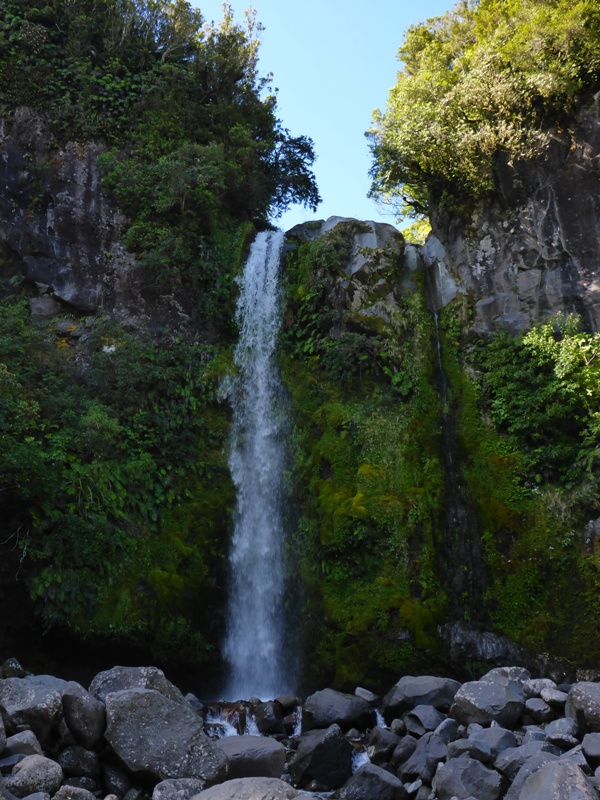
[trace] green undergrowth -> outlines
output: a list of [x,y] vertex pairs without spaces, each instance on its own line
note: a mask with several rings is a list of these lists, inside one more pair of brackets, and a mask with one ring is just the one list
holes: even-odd
[[458,300],[441,312],[444,367],[450,383],[451,398],[458,409],[458,459],[476,513],[483,545],[487,583],[485,594],[486,614],[493,628],[526,646],[572,660],[581,666],[597,666],[600,653],[595,636],[591,635],[600,621],[596,600],[600,569],[597,546],[593,541],[586,549],[583,540],[584,526],[598,515],[598,474],[595,457],[598,443],[596,428],[599,401],[596,354],[599,343],[598,335],[582,332],[575,317],[545,321],[521,336],[500,335],[490,342],[466,341],[462,335],[466,301]]
[[345,313],[342,300],[343,268],[349,254],[353,229],[339,226],[330,234],[302,247],[288,259],[288,308],[282,373],[291,398],[295,429],[293,440],[298,513],[297,542],[305,587],[309,680],[347,688],[363,682],[375,686],[408,669],[415,669],[437,657],[436,625],[444,614],[445,594],[434,573],[434,554],[444,492],[440,454],[440,399],[432,383],[432,325],[421,291],[403,294],[393,318],[365,318]]
[[91,634],[142,643],[160,657],[170,650],[177,661],[207,660],[216,639],[211,620],[204,617],[207,593],[215,589],[226,545],[233,490],[223,452],[229,422],[218,396],[218,383],[230,360],[227,349],[205,346],[193,346],[171,336],[161,337],[129,332],[107,319],[72,319],[40,324],[31,321],[26,301],[13,298],[2,300],[0,353],[0,500],[5,546],[22,551],[21,574],[47,627],[63,626],[83,637]]

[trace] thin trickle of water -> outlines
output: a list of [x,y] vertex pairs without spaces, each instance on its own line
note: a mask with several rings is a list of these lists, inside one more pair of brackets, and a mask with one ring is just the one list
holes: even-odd
[[253,244],[241,279],[237,315],[241,335],[233,357],[238,372],[224,387],[233,409],[233,420],[229,464],[237,495],[231,551],[227,633],[224,645],[224,655],[229,671],[225,697],[232,700],[254,696],[267,700],[293,690],[293,676],[286,667],[284,655],[284,622],[283,517],[284,498],[282,479],[286,464],[285,436],[286,418],[282,387],[275,357],[276,344],[281,325],[281,304],[279,278],[280,255],[284,237],[282,232],[264,232],[258,234]]

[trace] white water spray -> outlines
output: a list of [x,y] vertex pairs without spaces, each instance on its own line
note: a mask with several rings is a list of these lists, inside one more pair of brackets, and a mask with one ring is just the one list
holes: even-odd
[[284,233],[260,232],[252,246],[241,280],[237,314],[240,336],[234,356],[237,373],[225,388],[233,409],[232,437],[229,464],[237,495],[230,563],[230,579],[227,634],[223,653],[230,668],[225,696],[232,700],[255,696],[269,700],[289,689],[293,678],[284,668],[284,624],[283,613],[284,577],[282,543],[283,535],[283,503],[282,479],[285,467],[285,414],[282,399],[283,393],[275,358],[275,350],[281,323],[281,307],[278,274]]

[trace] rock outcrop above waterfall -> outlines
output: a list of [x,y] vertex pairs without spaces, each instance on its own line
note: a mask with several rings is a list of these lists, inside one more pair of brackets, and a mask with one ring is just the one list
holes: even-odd
[[21,108],[10,118],[0,119],[0,278],[14,282],[23,279],[37,288],[38,294],[30,299],[31,312],[42,319],[65,312],[109,314],[119,321],[133,325],[185,327],[190,319],[173,295],[162,295],[153,288],[140,263],[125,247],[122,238],[124,219],[108,201],[102,191],[97,157],[106,148],[96,143],[71,143],[58,148],[44,117],[28,108]]
[[578,312],[591,330],[600,330],[600,97],[598,93],[593,104],[582,110],[572,130],[554,133],[542,158],[529,162],[497,163],[496,191],[465,221],[439,213],[432,215],[433,234],[422,251],[436,278],[438,308],[443,307],[459,293],[468,294],[475,303],[474,333],[488,335],[500,329],[516,332],[544,317],[566,311]]
[[[287,800],[315,792],[332,792],[335,800],[547,800],[600,799],[600,683],[582,682],[558,687],[550,678],[533,678],[521,667],[499,668],[463,685],[449,678],[404,675],[387,696],[401,693],[405,700],[395,706],[397,715],[387,728],[366,717],[344,733],[339,725],[305,715],[311,731],[300,724],[301,714],[315,705],[315,694],[286,719],[285,731],[271,738],[243,733],[258,704],[251,702],[202,704],[193,694],[185,697],[157,668],[115,668],[95,677],[88,690],[49,676],[0,677],[0,797],[4,800],[37,796],[35,800],[151,800],[208,800]],[[94,696],[97,708],[87,704],[89,719],[95,715],[103,736],[90,747],[80,746],[81,730],[70,710],[74,697]],[[181,758],[180,742],[191,730],[196,741],[202,743],[191,761]],[[48,705],[31,687],[46,687],[47,696],[58,700],[58,713],[40,715],[39,709]],[[115,739],[113,706],[122,706],[124,742]],[[349,697],[326,688],[316,699],[325,695],[329,705],[347,705]],[[375,715],[380,700],[372,695],[370,708]],[[364,702],[365,689],[356,688],[355,697]],[[136,692],[142,702],[126,705]],[[180,722],[172,728],[168,720],[177,715]],[[12,698],[20,697],[18,710]],[[193,761],[193,778],[188,768]]]

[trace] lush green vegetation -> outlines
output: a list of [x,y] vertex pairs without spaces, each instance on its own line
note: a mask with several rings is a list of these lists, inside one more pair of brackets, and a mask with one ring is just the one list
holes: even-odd
[[578,318],[571,316],[545,321],[520,336],[501,335],[490,342],[470,342],[464,337],[469,321],[467,302],[457,300],[442,312],[441,326],[445,370],[450,382],[450,401],[457,410],[456,462],[477,516],[485,557],[482,574],[486,586],[484,600],[488,624],[523,644],[591,667],[598,663],[600,652],[592,632],[600,621],[596,599],[600,577],[598,545],[591,536],[586,548],[583,535],[586,524],[598,516],[600,475],[596,457],[599,440],[596,423],[599,409],[597,357],[600,335],[582,332]]
[[45,327],[32,325],[26,301],[7,299],[2,303],[0,319],[0,508],[7,545],[22,552],[24,575],[48,625],[66,625],[81,635],[96,634],[145,638],[155,650],[175,645],[183,659],[207,657],[199,619],[202,595],[211,589],[210,570],[218,566],[227,538],[229,504],[232,492],[222,447],[229,427],[225,411],[217,402],[218,380],[224,369],[217,350],[130,334],[104,319]]
[[[444,487],[440,456],[440,401],[432,382],[432,319],[426,310],[421,286],[405,293],[391,317],[362,315],[345,307],[346,266],[355,234],[362,232],[361,223],[342,223],[314,242],[301,244],[289,259],[287,325],[284,344],[284,377],[290,393],[295,419],[295,471],[299,524],[296,544],[302,559],[312,678],[346,688],[363,681],[375,685],[405,669],[422,669],[436,658],[435,626],[443,610],[445,599],[434,566]],[[367,287],[362,307],[367,309],[379,299],[372,287],[381,279],[398,282],[403,276],[402,259],[390,259],[384,272],[374,269],[371,287],[368,275],[361,277]],[[376,266],[385,255],[374,251],[369,255]]]
[[372,196],[397,208],[399,213],[427,214],[432,204],[455,210],[466,210],[476,198],[493,188],[495,159],[500,158],[513,162],[540,154],[556,126],[562,129],[577,105],[596,91],[600,74],[600,11],[596,0],[463,0],[447,13],[410,28],[398,53],[402,66],[384,113],[377,112],[369,135],[374,159]]
[[183,0],[96,0],[37,2],[6,1],[0,16],[0,80],[3,86],[0,109],[8,117],[19,106],[31,106],[49,119],[56,142],[100,140],[109,148],[100,160],[105,173],[104,188],[129,218],[125,241],[150,271],[158,290],[195,294],[203,316],[230,314],[231,270],[226,266],[223,243],[237,237],[239,226],[250,220],[264,225],[269,216],[278,217],[293,201],[316,207],[319,197],[310,167],[315,156],[310,139],[290,135],[276,115],[276,97],[270,90],[270,76],[262,78],[257,70],[260,26],[250,11],[243,26],[234,21],[231,7],[225,6],[223,20],[217,25],[205,23],[200,11]]

